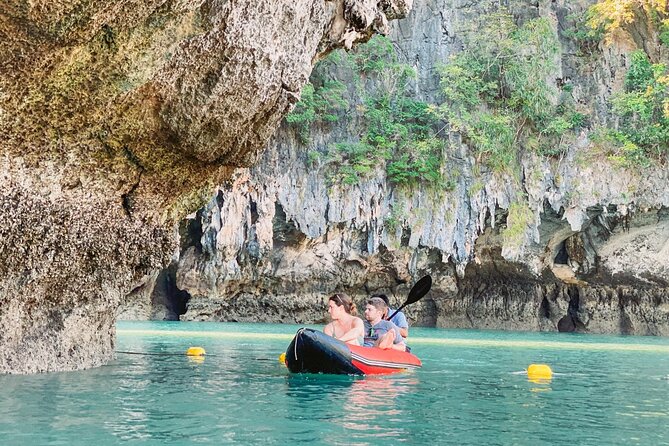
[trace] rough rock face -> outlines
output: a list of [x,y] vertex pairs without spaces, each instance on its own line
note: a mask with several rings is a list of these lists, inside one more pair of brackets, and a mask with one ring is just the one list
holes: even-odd
[[411,5],[411,0],[373,2],[358,0],[276,2],[205,0],[24,1],[10,0],[0,4],[0,148],[0,202],[4,224],[0,228],[0,372],[29,372],[76,369],[99,365],[112,357],[114,342],[113,324],[118,301],[152,272],[168,264],[178,245],[174,222],[202,204],[212,185],[223,183],[237,166],[247,166],[256,158],[286,112],[294,105],[315,61],[329,50],[369,38],[375,32],[384,32],[389,20],[405,15]]
[[[327,176],[333,165],[308,159],[306,153],[340,140],[357,129],[339,125],[313,132],[309,147],[302,146],[289,126],[280,129],[256,168],[238,172],[197,215],[184,224],[197,230],[182,248],[176,276],[178,289],[189,292],[188,311],[180,318],[198,320],[259,320],[293,322],[314,322],[324,318],[324,298],[336,289],[352,293],[360,304],[370,292],[388,292],[396,304],[403,302],[410,285],[423,275],[430,272],[435,280],[432,293],[407,311],[415,324],[435,326],[669,335],[669,192],[665,165],[640,171],[621,168],[587,150],[590,144],[585,133],[576,138],[563,158],[552,161],[529,155],[520,161],[522,177],[520,183],[480,169],[470,148],[461,143],[456,153],[449,154],[445,168],[460,172],[455,189],[445,192],[423,187],[411,189],[392,187],[382,169],[356,186],[328,185]],[[436,0],[417,3],[408,18],[395,23],[391,35],[400,54],[418,71],[417,96],[434,99],[438,94],[438,80],[433,67],[461,49],[460,31],[486,8],[494,9],[497,2],[477,4],[456,0]],[[622,42],[603,48],[601,54],[584,65],[571,40],[562,38],[560,60],[553,80],[569,79],[572,83],[574,100],[588,111],[594,123],[608,124],[610,94],[621,87],[634,42]],[[567,28],[592,2],[543,1],[533,2],[507,2],[518,21],[540,16],[549,18],[555,30]],[[509,209],[519,193],[528,198],[530,217],[513,236],[503,230],[515,223]]]

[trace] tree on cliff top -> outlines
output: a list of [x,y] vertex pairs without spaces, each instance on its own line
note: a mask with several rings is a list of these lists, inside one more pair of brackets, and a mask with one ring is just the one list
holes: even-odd
[[669,13],[667,0],[602,0],[588,9],[588,25],[593,29],[599,29],[603,31],[608,42],[621,38],[623,33],[628,33],[633,39],[638,44],[652,57],[650,53],[655,52],[646,47],[650,40],[656,40],[665,45],[669,45]]

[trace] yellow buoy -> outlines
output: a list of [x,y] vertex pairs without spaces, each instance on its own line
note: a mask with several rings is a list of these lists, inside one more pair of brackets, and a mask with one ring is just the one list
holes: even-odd
[[544,364],[530,364],[527,369],[528,379],[532,381],[537,380],[548,380],[552,379],[552,375],[553,373],[551,369],[548,365]]
[[285,364],[285,359],[286,355],[285,353],[281,353],[279,357],[278,358],[278,359],[281,364]]
[[186,355],[191,356],[204,356],[206,353],[203,347],[191,347],[187,350]]

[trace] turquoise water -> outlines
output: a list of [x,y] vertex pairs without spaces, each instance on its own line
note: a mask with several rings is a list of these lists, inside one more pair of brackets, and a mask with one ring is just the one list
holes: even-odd
[[[281,325],[193,323],[125,323],[118,323],[118,350],[162,355],[121,354],[108,366],[86,371],[30,376],[0,376],[0,445],[223,444],[293,444],[354,445],[383,444],[524,445],[669,445],[669,338],[584,336],[552,333],[520,333],[426,329],[412,329],[412,346],[425,365],[419,371],[383,377],[362,377],[311,375],[290,375],[277,359],[299,326]],[[531,383],[522,372],[530,363],[548,363],[556,374],[551,382]],[[182,355],[190,346],[203,346],[209,355],[201,363]]]

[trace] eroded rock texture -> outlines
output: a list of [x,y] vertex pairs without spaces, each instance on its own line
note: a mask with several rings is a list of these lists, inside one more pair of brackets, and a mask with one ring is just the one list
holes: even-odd
[[[472,149],[463,143],[453,145],[458,149],[446,155],[445,171],[454,172],[455,188],[442,192],[429,187],[401,188],[391,186],[383,168],[355,186],[332,185],[328,178],[337,165],[306,156],[309,151],[325,152],[328,145],[360,132],[354,119],[323,129],[312,129],[312,141],[304,148],[289,125],[281,128],[257,167],[240,173],[218,191],[217,196],[184,225],[195,229],[193,241],[183,245],[176,275],[178,289],[189,292],[188,309],[181,319],[208,320],[315,322],[323,319],[326,295],[338,289],[352,293],[360,304],[370,292],[388,292],[396,304],[404,301],[410,285],[427,272],[435,279],[432,293],[408,311],[414,323],[429,326],[669,335],[669,195],[666,166],[661,165],[642,171],[622,168],[595,154],[585,132],[575,138],[562,158],[549,160],[529,154],[519,160],[521,181],[493,174],[478,163]],[[564,33],[593,1],[506,1],[517,21],[546,16],[560,39],[561,51],[552,82],[571,82],[574,101],[592,117],[592,125],[612,123],[609,104],[612,92],[621,88],[631,52],[637,45],[632,39],[600,47],[586,59]],[[496,10],[499,2],[436,0],[417,3],[408,19],[393,23],[392,37],[403,61],[417,68],[416,96],[437,99],[439,87],[435,66],[460,50],[463,29],[471,28],[483,12]],[[520,196],[527,200],[529,214],[522,222],[510,209]],[[447,136],[458,143],[457,133]]]
[[99,365],[113,356],[115,312],[120,299],[151,273],[168,264],[178,247],[173,223],[202,204],[214,184],[224,183],[236,166],[247,166],[254,161],[286,112],[294,105],[315,61],[333,48],[351,45],[387,28],[388,20],[405,15],[412,2],[408,0],[373,2],[358,0],[317,1],[133,0],[95,1],[8,0],[0,4],[0,164],[0,207],[3,221],[0,234],[0,372],[29,372],[76,369]]

